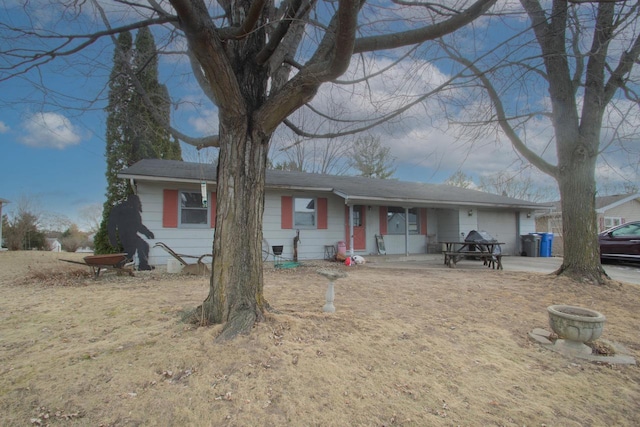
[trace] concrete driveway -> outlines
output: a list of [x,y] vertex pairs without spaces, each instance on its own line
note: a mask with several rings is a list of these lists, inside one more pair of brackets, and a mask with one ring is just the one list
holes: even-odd
[[[365,256],[368,266],[373,267],[421,269],[422,268],[445,268],[443,254],[428,254],[426,255],[392,256]],[[503,258],[503,267],[505,271],[521,271],[545,273],[551,273],[561,266],[562,258],[556,257],[532,257],[511,256]],[[615,280],[640,285],[640,263],[634,264],[604,264],[603,266],[608,275]],[[455,267],[459,270],[485,268],[481,262],[472,260],[462,260]]]
[[[513,257],[504,258],[503,262],[505,270],[516,271],[523,271],[546,272],[550,273],[559,268],[562,262],[562,258],[556,257],[523,257],[515,256]],[[608,275],[613,279],[619,281],[636,284],[640,284],[640,263],[633,264],[629,263],[627,264],[603,264],[603,267]]]

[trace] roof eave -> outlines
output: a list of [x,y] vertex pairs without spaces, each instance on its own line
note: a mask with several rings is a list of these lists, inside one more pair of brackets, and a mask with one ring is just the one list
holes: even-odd
[[320,187],[298,186],[293,185],[273,184],[265,184],[265,188],[282,190],[303,191],[328,192],[333,192],[333,188],[327,187]]
[[[119,173],[117,177],[124,179],[131,179],[141,181],[164,182],[192,183],[200,184],[202,180],[193,179],[185,178],[180,178],[153,176],[141,175],[133,174]],[[204,180],[208,183],[215,184],[217,181]]]
[[608,205],[602,207],[596,210],[597,213],[601,213],[604,214],[606,210],[612,209],[628,202],[633,200],[640,199],[640,193],[636,193]]
[[394,203],[405,204],[409,206],[420,206],[424,205],[424,207],[437,205],[451,207],[463,206],[468,207],[482,207],[493,208],[497,207],[501,208],[514,209],[514,208],[536,210],[552,207],[548,205],[541,205],[537,204],[533,205],[523,204],[485,203],[458,201],[451,201],[415,199],[380,197],[355,196],[338,191],[334,191],[334,193],[345,200],[345,204],[363,204],[367,202],[373,202],[382,204],[392,202]]

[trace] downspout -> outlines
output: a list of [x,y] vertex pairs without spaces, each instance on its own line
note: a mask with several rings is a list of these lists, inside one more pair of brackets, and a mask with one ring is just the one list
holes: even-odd
[[523,252],[521,235],[521,229],[522,213],[518,211],[515,212],[516,218],[516,241],[517,253],[520,254]]
[[353,256],[354,254],[354,240],[353,219],[353,205],[349,205],[349,231],[350,251],[350,255]]

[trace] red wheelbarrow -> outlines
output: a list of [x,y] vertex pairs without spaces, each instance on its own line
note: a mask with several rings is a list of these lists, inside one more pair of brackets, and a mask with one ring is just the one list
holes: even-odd
[[83,265],[91,267],[95,279],[97,279],[101,271],[111,269],[115,269],[119,275],[125,272],[131,276],[133,276],[133,261],[127,261],[127,253],[119,253],[117,254],[104,254],[87,256],[83,258],[84,262],[61,259],[61,261]]

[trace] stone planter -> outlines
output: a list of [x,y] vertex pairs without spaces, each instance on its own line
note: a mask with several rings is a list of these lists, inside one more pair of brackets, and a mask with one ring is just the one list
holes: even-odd
[[604,315],[596,311],[580,307],[565,305],[552,305],[547,308],[549,315],[549,323],[551,328],[559,337],[555,344],[556,347],[561,347],[566,350],[574,353],[587,354],[591,354],[591,348],[584,344],[599,339],[602,333],[606,319]]

